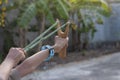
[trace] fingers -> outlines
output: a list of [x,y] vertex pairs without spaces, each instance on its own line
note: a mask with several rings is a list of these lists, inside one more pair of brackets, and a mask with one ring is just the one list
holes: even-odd
[[59,36],[55,36],[55,39],[59,38]]
[[24,49],[22,48],[17,48],[20,50],[24,53],[25,56],[26,54],[26,53]]
[[69,41],[69,37],[65,38],[68,40],[66,41]]
[[25,54],[26,54],[23,48],[17,48],[22,55],[23,56],[21,56],[23,60],[25,58]]
[[69,38],[68,37],[64,38],[63,38],[59,36],[55,36],[55,39],[59,38],[64,39],[66,39],[68,42]]
[[25,55],[26,53],[23,48],[16,48],[13,47],[9,50],[13,50],[17,49],[15,50],[19,51]]
[[22,60],[23,59],[25,58],[25,52],[23,48],[16,48],[12,47],[11,50],[17,50],[18,53],[19,51],[19,58],[20,56]]
[[60,40],[65,41],[66,44],[68,44],[69,38],[70,37],[62,38],[58,36],[55,36],[55,41],[59,39]]

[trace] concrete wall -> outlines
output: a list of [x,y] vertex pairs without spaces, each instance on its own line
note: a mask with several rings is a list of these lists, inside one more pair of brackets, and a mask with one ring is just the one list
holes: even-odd
[[95,36],[92,40],[90,37],[90,41],[91,43],[98,42],[106,42],[111,41],[109,42],[114,41],[120,41],[120,3],[111,3],[112,9],[112,14],[110,18],[103,18],[104,20],[104,24],[102,25],[96,25],[97,33],[96,31]]

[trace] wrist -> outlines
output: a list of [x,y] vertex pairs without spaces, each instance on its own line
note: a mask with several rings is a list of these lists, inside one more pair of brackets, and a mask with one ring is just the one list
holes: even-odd
[[58,53],[59,52],[59,48],[55,45],[51,46],[54,48],[55,53]]
[[54,50],[53,46],[47,45],[45,45],[41,47],[41,50],[45,50],[48,49],[49,50],[49,54],[48,58],[45,59],[45,61],[49,61],[50,59],[54,57],[55,52],[55,48]]
[[6,58],[4,61],[5,66],[6,65],[10,65],[8,66],[14,67],[15,63],[15,60],[14,60],[10,58]]
[[[5,59],[2,63],[0,67],[0,74],[3,73],[1,74],[5,75],[6,78],[8,73],[9,75],[9,73],[14,66],[14,62],[8,59]],[[5,80],[6,80],[6,79],[5,78]]]

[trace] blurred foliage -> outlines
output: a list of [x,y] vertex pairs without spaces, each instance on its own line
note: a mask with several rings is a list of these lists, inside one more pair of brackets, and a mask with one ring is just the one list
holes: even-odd
[[[103,0],[14,0],[8,3],[6,12],[8,13],[13,10],[17,10],[18,11],[17,16],[13,21],[7,21],[7,25],[11,27],[12,29],[18,26],[20,28],[28,28],[29,25],[33,18],[40,21],[41,24],[43,20],[43,17],[45,17],[45,26],[47,26],[53,24],[55,22],[56,18],[59,18],[63,22],[69,20],[73,21],[72,22],[72,30],[73,28],[76,32],[83,33],[87,33],[91,32],[91,35],[93,38],[96,31],[95,26],[96,23],[100,24],[104,24],[103,23],[102,17],[105,16],[109,16],[111,11],[111,9],[107,3]],[[35,28],[39,26],[40,25],[36,24],[29,29],[28,30],[32,31],[37,31],[38,28]],[[79,23],[81,24],[78,24]]]
[[18,26],[21,27],[25,27],[23,28],[27,27],[31,20],[36,16],[38,16],[42,18],[43,17],[42,14],[45,14],[46,20],[47,22],[48,20],[51,24],[54,23],[56,18],[59,18],[63,20],[71,19],[70,16],[71,18],[70,14],[73,13],[71,14],[76,14],[76,12],[79,19],[79,22],[83,23],[85,27],[91,26],[90,27],[96,22],[100,24],[102,24],[103,23],[101,15],[104,16],[109,16],[110,14],[111,9],[107,3],[103,0],[51,0],[53,1],[47,0],[31,0],[33,1],[29,0],[14,0],[14,1],[10,3],[8,7],[9,11],[13,9],[19,9],[20,13],[18,16]]
[[[45,14],[46,19],[52,24],[55,22],[55,18],[57,18],[68,19],[69,17],[69,12],[68,14],[69,8],[69,7],[67,3],[66,4],[66,0],[52,0],[54,1],[46,0],[31,0],[33,1],[25,0],[14,0],[9,6],[9,11],[13,9],[19,9],[20,13],[18,17],[18,26],[21,27],[25,27],[23,28],[27,27],[30,22],[35,16],[39,16],[41,18],[43,17],[42,14]],[[10,7],[11,5],[11,9]],[[59,17],[56,17],[57,16]]]
[[[76,12],[78,17],[78,21],[82,24],[80,26],[80,30],[79,30],[82,34],[83,33],[91,32],[91,36],[94,37],[94,33],[96,32],[95,26],[96,22],[98,24],[103,24],[103,20],[102,17],[105,16],[107,17],[110,16],[111,10],[110,6],[103,0],[69,0],[72,4],[72,12]],[[78,30],[77,28],[75,29]]]
[[0,0],[0,27],[5,27],[5,23],[6,13],[6,8],[8,1],[9,0]]
[[[78,18],[78,20],[81,24],[81,29],[83,26],[83,29],[79,30],[82,32],[91,31],[93,35],[95,31],[94,24],[98,23],[99,24],[103,24],[102,16],[109,16],[111,11],[111,9],[109,5],[103,0],[51,0],[53,1],[47,0],[18,0],[14,0],[14,1],[10,3],[8,7],[8,11],[15,9],[19,9],[20,12],[17,19],[18,24],[17,25],[24,28],[28,26],[28,25],[35,16],[37,16],[41,18],[43,17],[43,13],[45,15],[46,19],[46,21],[50,21],[48,22],[52,24],[54,23],[56,18],[63,19],[61,20],[66,20],[70,19],[75,23],[77,22],[72,20],[74,19],[71,19],[71,15],[69,14],[77,14]],[[77,27],[76,30],[78,30]]]

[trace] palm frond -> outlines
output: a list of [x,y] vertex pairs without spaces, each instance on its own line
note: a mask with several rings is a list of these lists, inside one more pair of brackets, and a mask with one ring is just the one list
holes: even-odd
[[57,7],[56,6],[58,13],[59,11],[59,15],[64,18],[69,18],[69,16],[67,8],[62,1],[63,0],[56,0],[58,4],[56,5]]
[[28,7],[19,19],[18,22],[18,26],[23,27],[23,28],[27,27],[27,26],[32,19],[36,14],[37,10],[36,11],[35,3],[34,5],[33,3],[28,6]]
[[73,10],[74,8],[79,10],[80,9],[85,9],[93,11],[95,11],[95,10],[99,13],[104,16],[110,15],[111,9],[109,5],[103,0],[83,0],[85,1],[81,0],[71,0],[71,1],[74,6]]
[[[38,3],[40,7],[38,8],[40,9],[44,9],[43,10],[46,15],[46,18],[52,23],[56,22],[55,21],[52,13],[49,7],[48,8],[48,4],[46,0],[37,0],[39,1],[35,3]],[[42,8],[41,7],[42,5]]]

